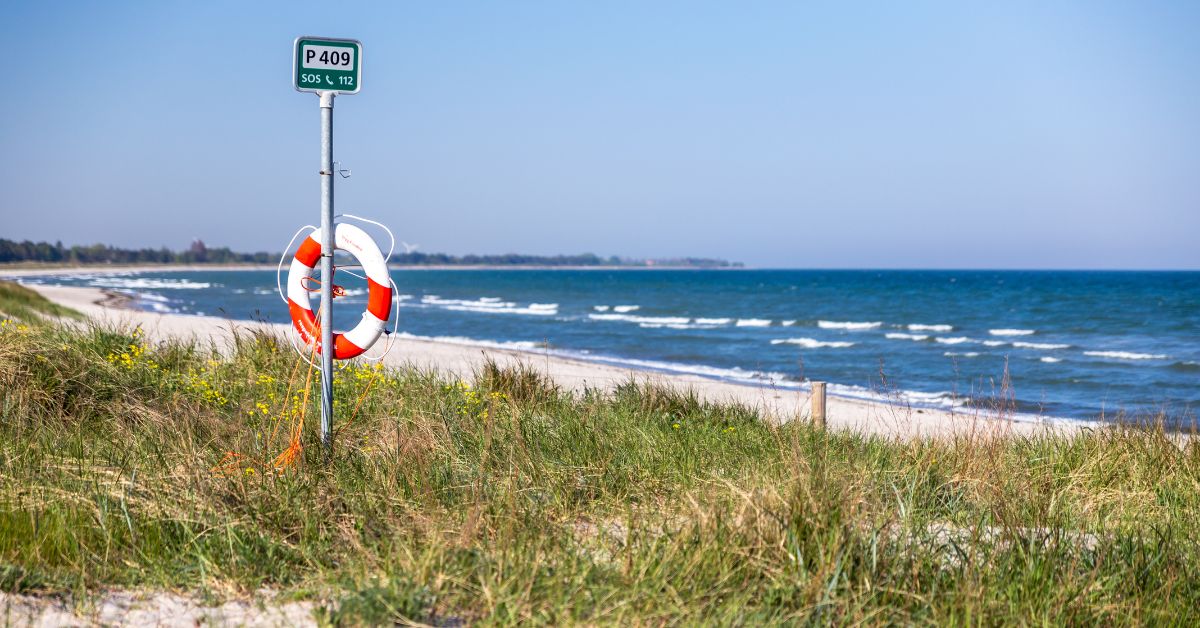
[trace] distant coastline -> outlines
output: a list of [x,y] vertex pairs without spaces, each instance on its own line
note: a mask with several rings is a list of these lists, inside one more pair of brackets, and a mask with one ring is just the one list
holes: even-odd
[[[276,252],[239,253],[226,247],[210,248],[201,240],[195,240],[186,251],[175,251],[165,248],[125,249],[102,244],[65,246],[60,242],[55,243],[11,240],[0,238],[0,267],[31,268],[145,266],[161,269],[183,266],[207,269],[240,268],[272,268],[283,254]],[[715,258],[686,257],[658,259],[644,258],[603,257],[592,253],[570,255],[478,254],[457,255],[409,251],[391,254],[392,268],[460,269],[493,269],[515,268],[538,269],[714,269],[743,268],[743,264]]]
[[[234,271],[274,271],[278,267],[274,264],[73,264],[0,263],[0,277],[22,277],[67,275],[77,273],[129,273],[162,272]],[[656,270],[689,271],[728,271],[757,270],[743,265],[725,267],[671,266],[609,266],[507,265],[424,265],[390,264],[389,269],[411,271],[652,271]]]

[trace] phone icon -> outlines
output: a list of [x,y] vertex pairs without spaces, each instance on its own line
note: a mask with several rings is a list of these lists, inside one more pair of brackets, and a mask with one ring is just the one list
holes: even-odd
[[326,81],[329,85],[334,85],[334,84],[330,77],[328,75],[324,77]]

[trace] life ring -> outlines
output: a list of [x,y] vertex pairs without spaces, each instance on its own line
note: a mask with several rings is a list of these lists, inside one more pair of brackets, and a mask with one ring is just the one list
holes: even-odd
[[[334,230],[335,248],[348,252],[356,259],[365,272],[369,286],[367,308],[357,326],[348,332],[334,334],[334,359],[344,360],[359,356],[370,348],[380,337],[389,318],[392,299],[391,285],[384,257],[375,243],[361,228],[345,223],[337,223]],[[320,341],[320,328],[310,304],[311,291],[305,287],[305,282],[311,277],[320,258],[322,229],[317,228],[301,243],[292,260],[288,276],[287,292],[290,315],[295,328],[305,343],[315,343],[317,352],[321,352]]]

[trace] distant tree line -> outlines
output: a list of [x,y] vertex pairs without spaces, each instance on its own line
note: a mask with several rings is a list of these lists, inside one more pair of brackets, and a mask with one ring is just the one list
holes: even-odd
[[[102,244],[65,246],[60,242],[52,243],[0,239],[0,263],[30,262],[74,264],[233,264],[242,263],[265,264],[277,262],[281,254],[266,252],[244,253],[235,252],[226,247],[209,248],[200,240],[195,240],[187,250],[175,251],[165,248],[125,249]],[[709,268],[741,267],[740,263],[704,258],[642,259],[620,258],[615,256],[603,257],[593,254],[542,256],[517,254],[456,256],[440,253],[407,252],[394,254],[391,259],[392,264],[423,266],[586,266],[654,267],[659,266]]]
[[267,252],[245,253],[234,252],[227,247],[209,248],[198,239],[185,251],[175,251],[165,248],[126,249],[102,244],[65,246],[60,242],[52,243],[0,239],[0,263],[23,262],[63,263],[68,264],[207,264],[268,263],[278,260],[278,255]]

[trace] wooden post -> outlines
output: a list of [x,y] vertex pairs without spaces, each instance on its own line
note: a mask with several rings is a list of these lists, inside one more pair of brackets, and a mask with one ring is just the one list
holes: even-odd
[[811,396],[811,419],[814,426],[820,428],[825,428],[826,424],[826,382],[813,381],[811,384],[812,389]]

